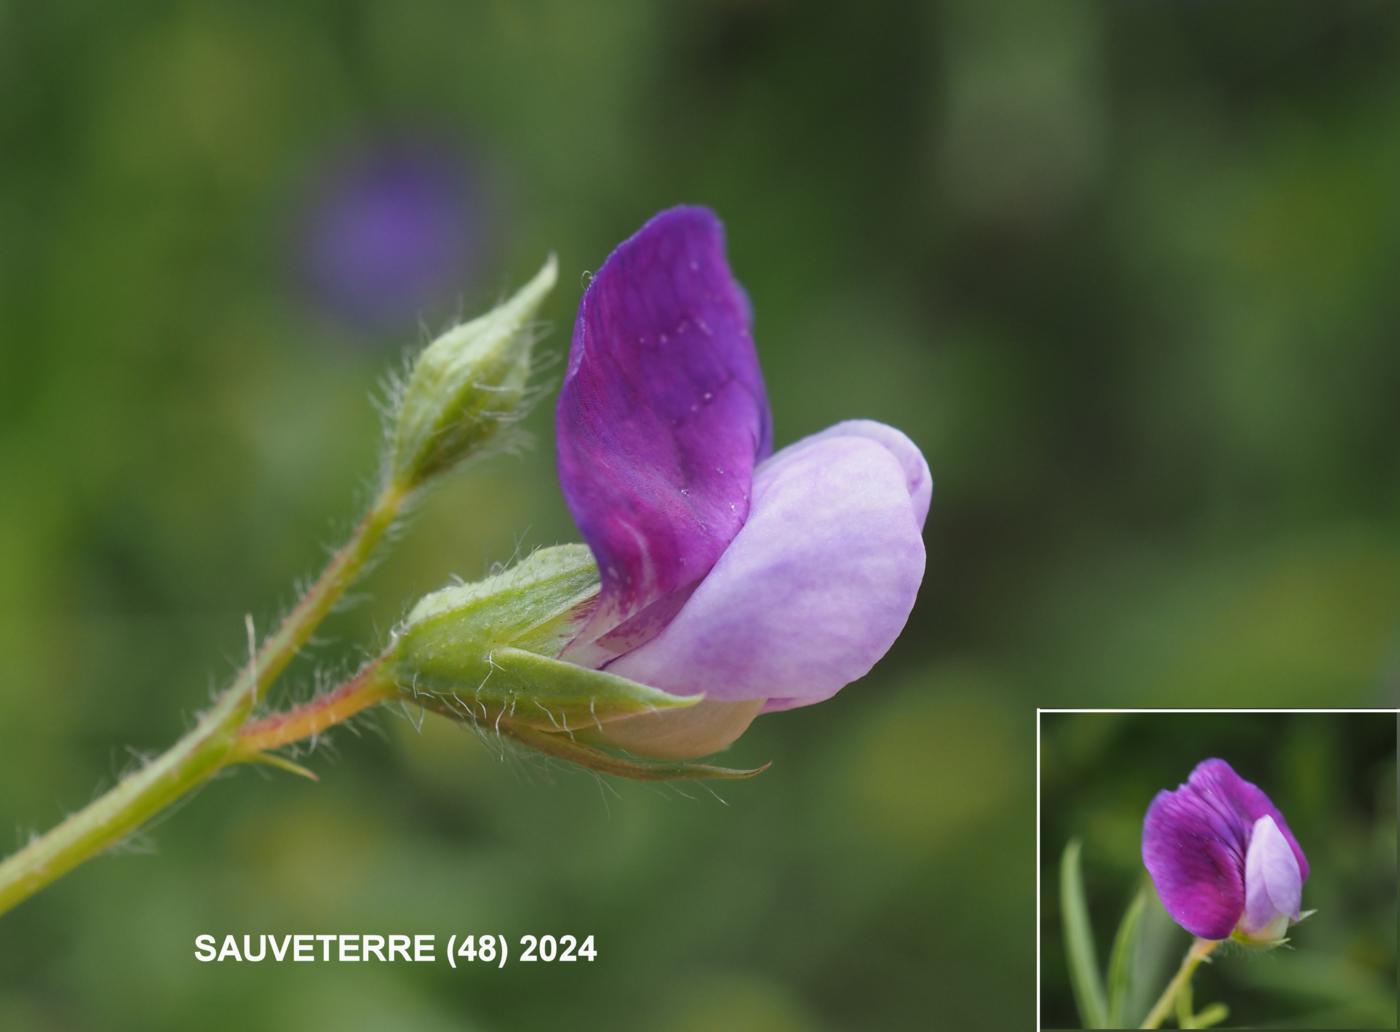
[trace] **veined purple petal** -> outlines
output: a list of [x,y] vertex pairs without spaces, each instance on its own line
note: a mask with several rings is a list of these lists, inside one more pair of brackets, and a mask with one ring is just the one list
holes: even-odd
[[1265,814],[1255,822],[1247,851],[1245,873],[1246,901],[1243,928],[1246,933],[1255,934],[1263,932],[1281,917],[1297,921],[1300,914],[1302,877],[1299,865],[1292,849],[1272,817]]
[[1235,826],[1244,830],[1244,843],[1248,843],[1248,836],[1258,818],[1266,815],[1270,816],[1295,855],[1300,870],[1301,880],[1306,881],[1310,868],[1305,856],[1282,813],[1264,792],[1254,784],[1240,777],[1225,760],[1214,758],[1200,762],[1192,773],[1187,783],[1193,790],[1213,800],[1218,808],[1233,813]]
[[1184,787],[1174,792],[1160,791],[1149,808],[1144,825],[1142,856],[1163,904],[1173,919],[1193,934],[1210,940],[1229,937],[1244,907],[1243,852],[1232,836],[1221,836],[1218,814]]
[[581,301],[556,420],[559,477],[567,503],[600,568],[603,594],[578,647],[631,620],[601,658],[650,637],[674,612],[687,591],[708,573],[748,516],[754,464],[771,449],[771,419],[751,333],[749,303],[726,262],[721,224],[706,208],[682,207],[660,213],[613,252],[592,280]]
[[713,700],[765,699],[767,711],[821,702],[866,673],[895,641],[911,611],[925,567],[919,486],[930,479],[920,457],[913,497],[906,463],[919,452],[899,431],[836,433],[836,428],[783,450],[757,469],[749,520],[676,616],[658,636],[608,665],[609,671],[679,694],[704,693]]
[[1301,882],[1307,875],[1306,861],[1280,812],[1260,789],[1239,777],[1224,760],[1209,759],[1197,765],[1184,786],[1157,794],[1145,817],[1142,850],[1143,859],[1166,909],[1177,923],[1201,938],[1220,939],[1228,937],[1244,913],[1246,898],[1246,858],[1255,823],[1268,815],[1299,864]]

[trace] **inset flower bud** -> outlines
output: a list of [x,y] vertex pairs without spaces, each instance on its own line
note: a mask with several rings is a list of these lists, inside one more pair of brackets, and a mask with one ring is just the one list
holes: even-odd
[[1280,945],[1290,923],[1301,921],[1301,888],[1309,873],[1308,862],[1282,814],[1261,789],[1239,777],[1224,759],[1208,759],[1197,765],[1187,782],[1173,791],[1160,791],[1149,807],[1144,823],[1142,857],[1166,909],[1175,921],[1196,936],[1210,940],[1230,938],[1252,946]]
[[436,474],[445,472],[486,444],[521,409],[530,368],[533,340],[530,323],[557,279],[556,260],[551,256],[539,273],[514,296],[486,314],[455,327],[438,337],[415,360],[399,399],[388,459],[388,474],[394,483],[409,490]]

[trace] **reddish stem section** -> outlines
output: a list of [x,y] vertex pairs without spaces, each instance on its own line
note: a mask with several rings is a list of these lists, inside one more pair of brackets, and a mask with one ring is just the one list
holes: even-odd
[[322,694],[299,706],[244,725],[238,732],[237,752],[245,756],[271,750],[315,735],[394,695],[395,687],[392,679],[384,676],[381,658],[365,666],[351,679],[332,691]]

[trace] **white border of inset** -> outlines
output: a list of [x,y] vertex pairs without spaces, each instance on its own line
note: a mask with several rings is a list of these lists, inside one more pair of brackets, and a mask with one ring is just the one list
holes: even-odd
[[1352,713],[1389,714],[1397,718],[1397,736],[1400,740],[1400,708],[1392,707],[1325,708],[1215,708],[1125,707],[1121,708],[1101,707],[1036,707],[1035,788],[1035,844],[1036,885],[1035,890],[1035,1009],[1035,1029],[1044,1030],[1041,1002],[1042,877],[1041,770],[1041,718],[1043,714],[1254,714],[1271,714],[1290,713],[1338,715]]

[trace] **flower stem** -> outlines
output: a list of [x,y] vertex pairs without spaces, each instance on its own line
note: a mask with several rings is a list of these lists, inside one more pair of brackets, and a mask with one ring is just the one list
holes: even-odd
[[0,863],[0,916],[81,863],[113,846],[165,808],[230,764],[255,759],[260,752],[316,733],[389,695],[392,689],[378,674],[379,662],[370,664],[342,687],[288,713],[247,725],[248,736],[239,732],[256,705],[354,581],[397,518],[410,492],[393,482],[382,490],[343,547],[333,555],[319,578],[256,651],[231,684],[189,732],[171,748],[119,782],[115,787]]
[[242,712],[233,694],[225,694],[214,709],[205,714],[191,731],[172,748],[120,782],[113,789],[0,863],[0,915],[76,866],[116,843],[171,803],[218,771],[233,737],[229,724]]
[[1158,1029],[1180,994],[1184,991],[1189,992],[1190,979],[1201,962],[1207,958],[1212,951],[1220,945],[1220,941],[1196,938],[1186,954],[1177,972],[1140,1026],[1141,1029]]
[[342,548],[334,554],[317,580],[257,651],[256,658],[245,667],[229,691],[245,690],[257,701],[307,642],[320,624],[358,576],[399,515],[408,495],[407,489],[391,483],[377,497]]
[[385,676],[381,668],[382,657],[363,667],[355,676],[338,687],[290,710],[245,724],[238,732],[233,761],[248,760],[266,751],[312,737],[368,708],[396,695],[396,686],[392,678]]

